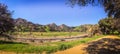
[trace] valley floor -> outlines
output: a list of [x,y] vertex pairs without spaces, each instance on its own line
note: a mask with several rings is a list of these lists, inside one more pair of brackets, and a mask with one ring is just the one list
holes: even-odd
[[[66,50],[63,50],[63,51],[58,51],[53,54],[88,54],[88,53],[85,48],[88,47],[89,48],[89,45],[92,45],[93,43],[95,43],[94,45],[96,46],[96,45],[100,45],[100,48],[102,48],[101,45],[103,45],[103,44],[100,44],[95,42],[101,41],[101,40],[106,39],[106,40],[109,39],[109,41],[108,42],[111,41],[112,38],[114,40],[114,39],[120,40],[120,37],[117,36],[108,35],[108,36],[101,37],[97,39],[94,39],[94,40],[90,41],[89,42],[83,43],[76,46]],[[5,51],[0,51],[0,54],[17,54],[12,52],[5,52]],[[108,46],[107,44],[108,44],[107,41],[104,42],[105,45],[107,45],[106,47]],[[119,46],[117,48],[120,49],[120,45],[115,45],[115,46]],[[120,42],[118,43],[116,42],[113,43],[116,44],[116,43],[119,44]],[[89,54],[92,54],[92,53],[89,53]],[[117,51],[120,52],[119,50]],[[45,54],[44,52],[43,54]],[[106,38],[108,38],[106,39]],[[116,41],[116,40],[115,40]],[[101,43],[101,42],[100,42]],[[111,43],[111,42],[110,42]],[[112,44],[113,45],[113,44]]]

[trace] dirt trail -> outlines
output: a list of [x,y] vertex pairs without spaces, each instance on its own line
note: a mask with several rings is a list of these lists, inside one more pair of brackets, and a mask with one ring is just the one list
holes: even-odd
[[[72,48],[62,51],[59,51],[53,54],[88,54],[84,51],[86,50],[83,50],[85,46],[86,48],[88,46],[87,42],[86,44],[81,44]],[[107,38],[114,39],[119,38],[120,39],[119,37],[115,36],[106,36],[101,38],[100,38],[96,40],[93,41],[95,41],[99,40],[103,38]],[[92,40],[91,42],[93,42]]]
[[85,51],[82,49],[88,45],[82,44],[81,45],[68,49],[63,51],[59,51],[54,54],[85,54]]
[[0,54],[17,54],[13,52],[10,52],[0,51]]

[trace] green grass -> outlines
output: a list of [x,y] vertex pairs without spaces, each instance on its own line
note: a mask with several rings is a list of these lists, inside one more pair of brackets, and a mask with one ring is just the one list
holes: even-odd
[[[55,46],[35,46],[27,44],[18,43],[14,44],[16,43],[13,44],[8,43],[4,44],[0,44],[0,50],[4,51],[8,51],[18,53],[43,53],[41,52],[46,51],[46,53],[51,53],[57,51],[57,47]],[[2,42],[1,40],[0,42]]]
[[51,37],[64,36],[74,36],[79,35],[84,33],[80,32],[32,32],[31,36],[30,33],[31,32],[16,32],[12,35],[18,36],[16,35],[20,36],[25,37],[35,36],[33,37]]
[[87,42],[92,41],[105,36],[102,36],[104,35],[100,36],[96,36],[89,38],[85,38],[80,40],[76,40],[68,42],[54,42],[49,44],[55,44],[60,45],[61,44],[65,44],[72,47],[73,46],[78,45],[84,43],[89,43]]
[[[86,38],[79,40],[72,41],[68,42],[58,42],[48,43],[43,43],[47,45],[33,46],[35,45],[33,45],[22,43],[10,42],[0,41],[0,50],[3,51],[10,51],[18,53],[39,53],[46,52],[48,54],[61,50],[65,50],[77,45],[84,43],[86,43],[93,40],[103,37],[105,36],[95,36],[91,38]],[[55,46],[52,46],[53,43]]]

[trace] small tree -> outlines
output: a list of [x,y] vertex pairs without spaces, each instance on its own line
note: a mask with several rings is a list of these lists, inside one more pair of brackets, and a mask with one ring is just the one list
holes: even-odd
[[111,17],[107,17],[109,18],[102,19],[99,21],[99,25],[101,30],[103,33],[104,34],[113,34],[115,30],[114,23],[115,23],[113,18]]
[[14,21],[11,17],[11,12],[8,10],[6,5],[1,3],[0,4],[0,34],[13,32],[14,28]]
[[29,29],[30,35],[32,35],[33,30],[33,26],[34,25],[30,24],[28,26],[30,30]]

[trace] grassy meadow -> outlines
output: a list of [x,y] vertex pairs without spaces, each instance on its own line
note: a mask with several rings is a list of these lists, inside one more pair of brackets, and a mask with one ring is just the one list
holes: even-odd
[[30,32],[32,33],[28,32],[14,32],[13,35],[19,37],[41,37],[39,38],[46,37],[59,37],[57,36],[61,37],[72,36],[76,36],[81,34],[85,34],[82,32]]

